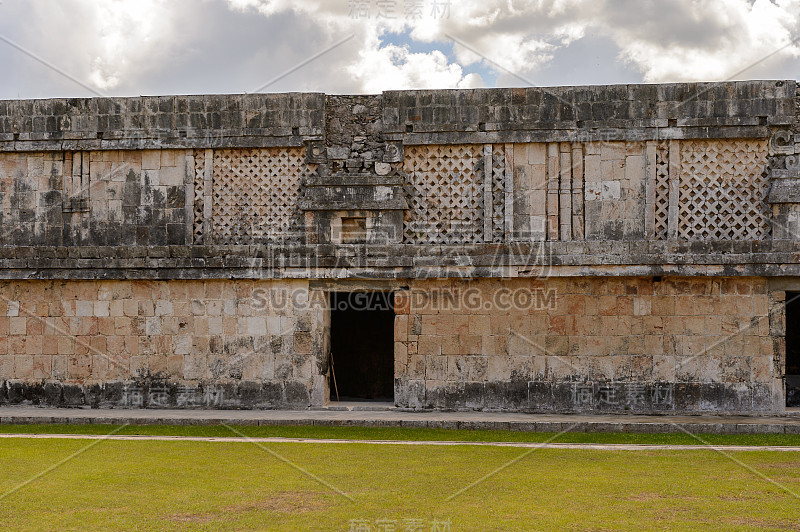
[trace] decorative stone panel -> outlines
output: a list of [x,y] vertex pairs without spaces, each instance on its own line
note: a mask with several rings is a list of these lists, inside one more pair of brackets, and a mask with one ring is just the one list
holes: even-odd
[[206,231],[205,224],[207,219],[205,206],[209,203],[206,200],[206,195],[208,191],[206,186],[205,171],[206,167],[205,150],[194,150],[193,157],[194,184],[193,191],[193,226],[192,235],[194,244],[203,244]]
[[506,230],[506,187],[507,176],[506,169],[506,145],[497,144],[492,146],[491,165],[491,184],[492,214],[491,218],[492,224],[492,241],[497,242],[501,242],[505,240]]
[[767,177],[770,182],[770,188],[767,200],[772,210],[772,230],[773,238],[777,240],[795,240],[800,239],[800,137],[796,137],[793,132],[786,130],[777,130],[770,139],[770,153],[768,173]]
[[[307,179],[299,206],[304,213],[307,244],[344,243],[377,244],[402,243],[403,214],[408,207],[405,195],[403,176],[396,175],[382,176],[368,173],[356,174],[342,174],[315,176]],[[364,230],[351,231],[354,226]]]
[[696,140],[680,142],[680,180],[678,204],[678,238],[690,240],[761,240],[768,237],[770,232],[769,212],[767,201],[769,183],[764,171],[767,161],[767,139],[731,139],[727,140]]
[[404,170],[409,180],[409,199],[410,207],[404,223],[404,241],[408,243],[435,243],[440,244],[463,243],[475,243],[484,241],[484,200],[483,145],[436,145],[432,146],[406,146]]
[[659,142],[655,147],[655,182],[654,187],[655,191],[654,206],[654,235],[657,240],[665,240],[668,238],[669,218],[670,183],[669,166],[669,142]]
[[298,205],[303,180],[314,173],[314,166],[306,163],[302,148],[262,148],[246,150],[215,150],[213,157],[212,229],[214,244],[247,244],[264,242],[293,241],[300,239],[302,234],[301,215]]
[[407,175],[409,194],[409,210],[406,214],[404,225],[404,242],[409,243],[441,243],[445,244],[491,242],[504,242],[511,230],[511,210],[513,177],[511,173],[513,150],[512,145],[476,145],[406,146],[403,172]]

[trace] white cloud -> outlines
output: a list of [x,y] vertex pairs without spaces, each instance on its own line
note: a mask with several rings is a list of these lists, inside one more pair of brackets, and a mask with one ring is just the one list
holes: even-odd
[[[1,6],[0,30],[63,70],[100,91],[123,94],[181,92],[240,92],[258,85],[351,34],[356,38],[298,70],[268,90],[314,90],[330,92],[376,92],[389,89],[474,87],[492,83],[496,73],[500,83],[520,82],[503,72],[507,69],[523,79],[538,79],[542,72],[550,83],[565,77],[585,83],[596,82],[588,72],[584,80],[572,65],[582,44],[601,38],[606,45],[605,60],[616,55],[616,64],[604,70],[622,72],[649,82],[724,79],[773,52],[800,35],[800,0],[462,0],[450,2],[449,17],[433,17],[428,6],[418,19],[404,17],[404,0],[396,0],[395,19],[376,19],[376,0],[372,0],[371,18],[352,17],[350,0],[202,0],[88,0],[40,0]],[[0,64],[9,74],[0,80],[0,90],[11,96],[74,94],[85,89],[25,58],[12,48],[0,46]],[[800,46],[794,44],[738,77],[790,77],[800,65]],[[454,44],[450,36],[466,45]]]
[[[71,0],[65,1],[41,0],[25,4],[25,10],[18,13],[26,22],[22,27],[22,45],[55,67],[68,73],[100,91],[111,90],[151,69],[160,67],[168,57],[166,52],[174,45],[177,5],[167,0]],[[61,81],[73,89],[72,82],[52,75],[53,80]],[[41,65],[27,65],[39,70]]]
[[[602,21],[603,31],[617,42],[622,58],[635,64],[643,73],[644,80],[648,82],[727,79],[746,67],[763,59],[781,49],[776,55],[780,58],[800,56],[800,48],[797,44],[784,48],[794,38],[798,38],[800,7],[800,0],[789,0],[773,3],[768,0],[718,0],[714,2],[700,2],[682,0],[672,2],[667,9],[664,4],[644,4],[633,10],[623,25],[610,17]],[[784,77],[795,74],[789,72],[774,77]],[[741,76],[749,77],[746,70]]]
[[[280,13],[291,12],[313,17],[318,23],[320,31],[328,34],[331,42],[347,33],[355,34],[359,47],[357,54],[345,61],[341,67],[350,75],[353,82],[352,92],[374,93],[392,89],[473,87],[483,86],[483,81],[479,74],[465,74],[461,64],[450,62],[442,51],[420,52],[411,53],[406,46],[383,43],[381,37],[390,32],[402,33],[415,21],[403,17],[402,2],[397,2],[393,18],[375,18],[376,12],[374,5],[368,17],[355,16],[350,10],[350,3],[345,1],[336,2],[315,0],[227,0],[233,9],[244,11],[253,10],[265,16],[273,16]],[[339,72],[331,72],[331,76],[337,76]]]
[[348,72],[357,81],[364,92],[375,93],[387,90],[438,88],[469,88],[483,86],[483,81],[479,75],[474,74],[464,75],[461,65],[450,63],[442,52],[438,51],[427,53],[412,53],[405,47],[390,44],[380,47],[371,47],[361,51],[359,60],[347,67]]
[[[556,47],[546,42],[534,39],[527,39],[518,34],[497,34],[490,38],[486,37],[478,40],[477,45],[468,45],[470,49],[460,46],[455,47],[456,56],[465,65],[482,61],[489,65],[498,64],[501,68],[516,72],[528,72],[552,59],[552,52]],[[473,50],[483,55],[479,57]]]
[[152,60],[152,56],[158,53],[158,47],[166,42],[172,33],[173,14],[164,0],[92,0],[91,5],[90,34],[96,38],[92,46],[89,79],[98,89],[105,90],[117,86],[122,78],[133,75],[143,67],[145,63]]
[[552,58],[552,52],[559,46],[563,46],[583,35],[587,22],[570,11],[577,0],[560,1],[510,0],[465,0],[454,7],[449,19],[424,19],[412,26],[411,37],[425,42],[446,41],[451,37],[468,46],[455,46],[456,57],[462,65],[482,63],[486,66],[500,65],[500,69],[507,69],[520,74],[532,71],[548,63]]

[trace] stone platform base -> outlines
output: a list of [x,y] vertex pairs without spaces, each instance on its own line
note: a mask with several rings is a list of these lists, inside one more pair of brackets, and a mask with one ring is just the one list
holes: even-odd
[[472,412],[411,412],[399,410],[311,410],[289,411],[284,410],[260,411],[249,410],[83,409],[62,409],[27,407],[0,407],[0,424],[42,424],[47,423],[80,424],[197,425],[214,425],[218,424],[274,426],[279,425],[353,426],[368,427],[405,427],[477,430],[507,430],[537,432],[598,432],[722,434],[800,434],[800,410],[789,410],[785,416],[654,416],[628,415],[561,415]]

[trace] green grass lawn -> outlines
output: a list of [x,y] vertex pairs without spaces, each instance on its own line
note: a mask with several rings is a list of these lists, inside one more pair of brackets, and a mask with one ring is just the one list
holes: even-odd
[[[731,459],[715,451],[619,451],[528,449],[467,446],[454,447],[280,443],[264,444],[172,441],[112,441],[0,439],[0,525],[10,530],[347,530],[359,522],[377,530],[382,518],[399,530],[416,523],[426,531],[435,523],[450,522],[449,530],[695,530],[800,529],[800,501],[795,494],[800,493],[800,453],[753,451],[733,453]],[[302,427],[237,427],[248,435],[430,439],[547,438],[541,434],[457,431],[337,429]],[[128,427],[116,433],[232,435],[225,427]],[[2,426],[3,431],[111,432],[110,426]],[[505,465],[503,469],[451,499],[452,495]],[[580,434],[594,441],[620,435]],[[661,444],[665,435],[653,435]]]

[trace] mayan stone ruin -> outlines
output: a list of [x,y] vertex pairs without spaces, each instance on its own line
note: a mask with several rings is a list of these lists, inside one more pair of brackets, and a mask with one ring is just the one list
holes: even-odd
[[379,95],[341,96],[307,93],[0,101],[0,404],[137,408],[322,408],[339,398],[391,401],[400,408],[533,412],[778,413],[800,400],[800,279],[800,95],[793,80],[716,83],[384,92]]

